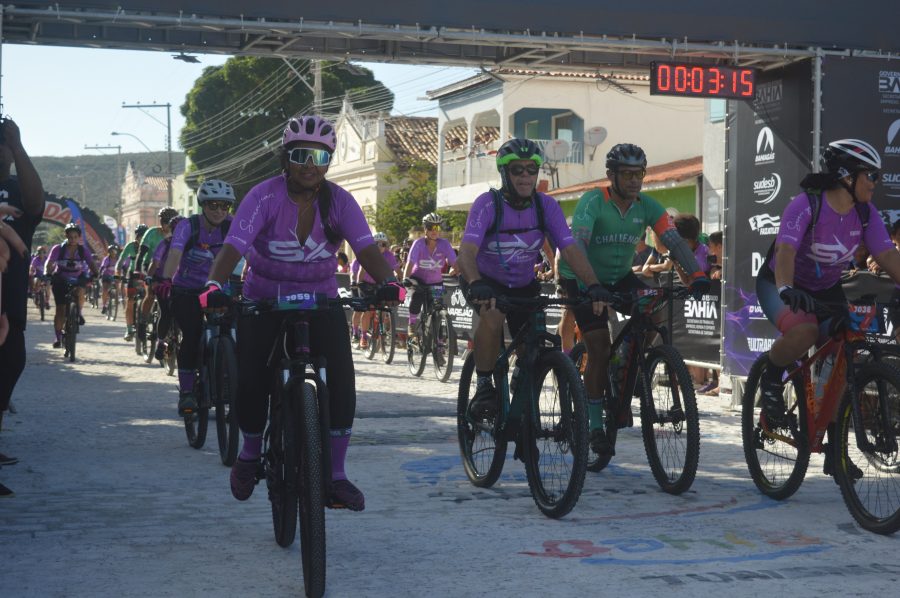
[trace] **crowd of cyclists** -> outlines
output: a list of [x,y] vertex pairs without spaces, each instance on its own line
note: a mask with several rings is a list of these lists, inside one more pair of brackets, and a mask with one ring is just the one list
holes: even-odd
[[[587,397],[591,450],[599,456],[614,453],[603,432],[611,344],[608,307],[614,294],[648,288],[643,273],[656,262],[635,268],[635,257],[648,228],[692,295],[698,299],[711,288],[707,259],[693,236],[653,198],[641,192],[649,158],[637,144],[619,143],[608,152],[605,164],[609,187],[590,190],[579,199],[569,225],[555,198],[535,189],[544,157],[539,145],[529,139],[510,139],[495,154],[501,185],[474,198],[458,252],[440,235],[445,221],[435,212],[422,217],[423,233],[398,260],[385,233],[373,232],[354,196],[326,178],[336,146],[335,125],[318,115],[291,118],[284,129],[280,157],[281,173],[259,183],[240,199],[226,181],[206,180],[197,191],[200,213],[184,218],[172,208],[162,208],[155,226],[139,225],[125,248],[110,245],[101,263],[96,264],[75,223],[65,226],[66,241],[49,250],[39,247],[31,265],[35,297],[49,278],[55,305],[54,346],[60,346],[67,291],[76,286],[79,306],[84,304],[84,286],[93,279],[102,285],[102,307],[107,310],[110,289],[116,286],[125,302],[125,341],[141,336],[155,301],[161,312],[154,357],[163,359],[168,327],[178,324],[182,340],[177,352],[179,416],[199,409],[195,387],[204,311],[228,309],[238,296],[254,302],[315,293],[338,297],[337,273],[348,268],[354,289],[378,304],[392,306],[403,300],[406,286],[413,288],[409,308],[409,331],[415,331],[425,294],[442,285],[445,274],[459,275],[462,292],[479,315],[473,339],[477,385],[470,409],[476,417],[491,418],[498,412],[498,393],[492,372],[503,338],[504,320],[513,336],[525,321],[522,314],[502,312],[496,305],[499,297],[535,297],[541,290],[535,267],[549,247],[558,253],[557,278],[559,295],[584,300],[568,314],[576,322],[588,355],[583,377]],[[804,178],[802,190],[785,209],[773,250],[758,277],[760,306],[781,334],[770,351],[762,387],[766,415],[775,426],[786,418],[782,389],[784,370],[820,338],[822,319],[813,306],[816,300],[845,301],[839,275],[859,244],[865,244],[880,268],[900,285],[900,257],[871,199],[882,166],[877,151],[864,141],[849,139],[830,143],[823,154],[823,171]],[[351,342],[355,337],[365,349],[370,312],[354,314],[349,326],[343,308],[335,305],[311,320],[310,350],[326,359],[330,406],[331,506],[363,511],[365,494],[348,478],[345,462],[356,413],[356,387]],[[247,501],[256,484],[267,411],[267,354],[279,329],[281,315],[275,312],[235,324],[239,360],[237,411],[243,446],[229,476],[234,498]],[[846,251],[831,252],[835,238]],[[347,247],[356,258],[346,265]],[[721,255],[721,233],[716,240]]]

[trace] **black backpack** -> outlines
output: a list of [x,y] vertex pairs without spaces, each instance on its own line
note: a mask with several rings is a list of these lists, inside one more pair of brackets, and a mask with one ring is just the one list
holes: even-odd
[[506,234],[517,234],[531,231],[532,230],[539,230],[546,235],[546,230],[542,202],[540,196],[535,194],[533,202],[536,214],[537,223],[537,227],[516,229],[502,229],[502,223],[503,207],[504,199],[500,191],[491,187],[495,212],[495,218],[490,228],[486,231],[486,235],[500,232]]
[[[200,214],[194,214],[188,218],[191,228],[191,233],[183,249],[183,253],[187,253],[190,248],[198,243],[200,231]],[[223,242],[229,231],[232,220],[229,216],[218,227]]]

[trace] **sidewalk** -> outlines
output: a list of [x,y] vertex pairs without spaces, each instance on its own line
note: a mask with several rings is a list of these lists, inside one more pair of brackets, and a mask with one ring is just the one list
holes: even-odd
[[[367,360],[357,351],[358,410],[347,472],[366,494],[365,512],[328,511],[328,596],[524,596],[653,595],[696,596],[704,591],[736,597],[787,593],[793,597],[825,595],[869,595],[895,591],[900,575],[895,538],[878,537],[855,526],[834,482],[821,474],[822,456],[813,456],[805,484],[792,499],[781,503],[764,498],[753,486],[743,461],[737,415],[726,408],[727,398],[700,397],[702,439],[700,469],[692,490],[679,497],[659,492],[647,466],[639,428],[622,430],[614,461],[604,473],[589,474],[580,501],[571,514],[558,522],[541,516],[530,496],[522,464],[508,459],[502,479],[491,489],[477,489],[467,482],[458,457],[455,426],[457,369],[448,385],[434,380],[430,362],[421,380],[410,377],[401,351],[393,365]],[[51,349],[51,323],[31,321],[27,332],[29,363],[14,398],[19,413],[5,416],[0,451],[20,457],[20,464],[0,469],[0,480],[17,494],[0,502],[0,592],[4,596],[302,596],[299,543],[283,550],[275,544],[264,486],[243,504],[230,497],[227,469],[219,462],[214,426],[202,451],[188,448],[181,420],[177,418],[175,381],[157,366],[144,365],[121,338],[124,323],[110,324],[88,308],[76,364],[63,363],[61,351]]]

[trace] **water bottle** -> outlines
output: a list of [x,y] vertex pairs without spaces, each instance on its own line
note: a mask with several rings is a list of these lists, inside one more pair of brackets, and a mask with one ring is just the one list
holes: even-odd
[[825,385],[828,380],[834,364],[834,355],[827,355],[823,361],[819,373],[815,393],[815,398],[820,401],[824,395],[824,389]]

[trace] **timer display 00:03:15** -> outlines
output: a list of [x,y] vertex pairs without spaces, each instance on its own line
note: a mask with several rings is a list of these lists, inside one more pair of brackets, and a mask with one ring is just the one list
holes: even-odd
[[700,97],[746,99],[752,99],[755,95],[755,69],[739,67],[700,65],[683,63],[653,62],[651,66],[651,95],[669,95],[685,97]]

